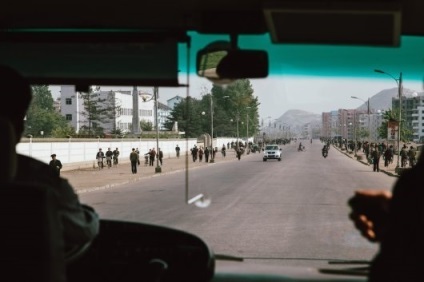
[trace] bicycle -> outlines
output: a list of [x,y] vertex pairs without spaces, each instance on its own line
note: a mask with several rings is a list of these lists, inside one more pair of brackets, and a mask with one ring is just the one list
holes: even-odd
[[104,166],[103,162],[103,158],[102,157],[98,157],[97,160],[99,171],[101,168],[102,170]]
[[107,158],[106,156],[106,160],[108,169],[111,168],[112,164],[112,159],[109,155]]

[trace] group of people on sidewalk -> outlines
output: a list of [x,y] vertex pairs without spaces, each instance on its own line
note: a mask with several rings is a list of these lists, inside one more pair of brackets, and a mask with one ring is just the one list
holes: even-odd
[[[97,159],[100,167],[103,168],[103,159],[106,158],[107,160],[108,167],[111,167],[113,159],[113,165],[118,166],[118,158],[120,153],[117,147],[113,152],[109,148],[105,155],[100,147],[96,155],[96,159]],[[146,160],[145,165],[149,164],[150,166],[154,166],[154,162],[156,157],[161,165],[163,165],[163,152],[159,147],[159,152],[157,153],[155,148],[152,148],[144,155]],[[135,175],[137,172],[137,168],[140,164],[140,151],[136,148],[132,148],[129,157],[131,165],[131,172]]]
[[[145,165],[154,166],[154,162],[157,157],[158,162],[159,161],[160,165],[163,165],[163,152],[159,147],[158,150],[160,152],[156,152],[156,148],[151,148],[145,155],[144,153]],[[140,153],[138,149],[139,148],[132,148],[132,151],[129,156],[131,164],[131,170],[133,174],[137,174],[137,166],[141,165],[140,158]]]
[[104,160],[106,157],[106,164],[108,168],[111,168],[113,163],[113,166],[117,166],[118,164],[118,160],[120,153],[118,148],[116,148],[113,152],[109,147],[105,154],[102,150],[102,148],[99,148],[99,150],[96,154],[96,157],[95,157],[98,163],[100,169],[104,167]]
[[193,162],[196,162],[198,159],[200,163],[201,162],[203,161],[203,155],[205,158],[205,162],[208,163],[209,161],[209,157],[211,157],[213,159],[215,159],[216,151],[218,150],[213,150],[207,147],[207,146],[203,148],[202,146],[198,147],[196,146],[198,145],[194,145],[190,150]]
[[[386,143],[371,143],[365,142],[363,145],[363,150],[369,162],[373,164],[373,171],[378,172],[380,171],[379,162],[380,164],[380,158],[383,157],[384,163],[384,167],[388,167],[389,165],[393,163],[393,158],[395,153],[394,150],[393,145],[388,146]],[[409,162],[409,167],[415,166],[417,157],[417,150],[412,145],[408,148],[405,143],[400,151],[401,163],[401,168],[407,168],[407,162]]]
[[[197,147],[197,145],[194,145],[190,150],[193,162],[196,162],[198,159],[200,163],[201,162],[203,161],[203,155],[205,159],[206,164],[207,163],[209,162],[209,158],[214,159],[215,159],[216,153],[218,152],[218,148],[216,147],[213,149],[206,146],[207,147]],[[221,151],[222,157],[226,158],[226,147],[224,143],[221,149]],[[177,158],[179,156],[178,152],[177,154]]]

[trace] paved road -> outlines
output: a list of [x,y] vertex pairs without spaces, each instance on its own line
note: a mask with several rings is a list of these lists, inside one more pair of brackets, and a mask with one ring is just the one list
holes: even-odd
[[214,163],[206,163],[204,158],[202,162],[197,161],[193,162],[190,155],[187,160],[185,155],[178,158],[174,157],[163,160],[160,173],[156,173],[156,160],[154,166],[149,166],[144,163],[144,159],[140,159],[141,163],[138,167],[138,171],[137,174],[132,174],[129,159],[125,160],[123,156],[120,159],[120,163],[117,167],[99,169],[97,168],[91,168],[67,171],[61,172],[61,176],[67,179],[78,193],[82,193],[95,190],[104,189],[128,183],[135,182],[147,177],[155,177],[184,170],[187,166],[191,170],[197,167],[216,165],[223,162],[232,161],[238,161],[233,150],[228,150],[225,158],[218,151]]
[[[91,168],[67,171],[61,172],[61,176],[68,179],[78,193],[82,193],[95,190],[104,189],[128,183],[135,182],[147,177],[155,177],[183,170],[188,166],[190,170],[200,166],[211,165],[216,165],[223,162],[232,161],[237,161],[234,151],[230,149],[224,159],[219,151],[216,156],[216,163],[197,162],[193,162],[190,155],[186,162],[186,156],[180,156],[180,158],[173,157],[173,158],[164,159],[160,174],[155,171],[156,165],[156,161],[154,166],[149,166],[144,164],[143,159],[138,169],[138,174],[132,174],[129,161],[122,156],[118,167],[106,168],[99,170],[96,168]],[[394,161],[389,167],[384,167],[384,162],[381,157],[380,167],[381,173],[386,173],[392,176],[398,176],[395,172],[396,162],[396,155]],[[362,160],[359,161],[372,170],[372,166],[366,161],[364,153],[358,150],[357,155],[362,156]],[[348,157],[356,159],[353,153],[347,153],[334,146],[331,148],[338,150],[343,153]],[[283,149],[290,146],[295,146],[293,143],[292,145],[282,146]],[[250,155],[258,155],[262,153],[252,154]],[[242,158],[247,157],[242,155]]]
[[[195,163],[191,166],[189,182],[185,182],[184,173],[165,172],[165,167],[171,164],[172,158],[163,164],[164,172],[160,177],[152,177],[154,168],[146,167],[150,172],[150,178],[120,186],[115,189],[104,189],[80,195],[82,201],[94,207],[103,218],[135,221],[167,226],[187,231],[203,238],[217,253],[241,256],[246,259],[281,265],[306,265],[327,266],[328,259],[370,259],[375,253],[377,245],[370,243],[359,235],[348,218],[349,209],[346,203],[356,189],[389,188],[396,179],[383,173],[374,173],[370,167],[348,157],[333,147],[330,151],[329,157],[325,159],[321,156],[322,145],[318,142],[307,146],[306,152],[298,152],[295,144],[283,147],[283,158],[281,162],[275,161],[262,162],[262,154],[251,154],[238,161],[234,156],[221,162],[218,155],[216,164]],[[211,200],[211,205],[206,209],[199,209],[194,205],[186,205],[184,189],[186,184],[190,187],[190,198],[200,193],[207,195]],[[124,178],[133,177],[127,164]],[[106,179],[110,173],[101,170],[94,175],[104,175]],[[178,162],[181,172],[183,162]]]

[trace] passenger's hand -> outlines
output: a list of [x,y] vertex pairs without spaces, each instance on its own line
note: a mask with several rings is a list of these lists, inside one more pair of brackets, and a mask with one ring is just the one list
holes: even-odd
[[356,228],[360,231],[363,236],[372,242],[380,242],[384,234],[388,217],[389,205],[393,194],[387,190],[358,190],[352,198],[348,202],[348,204],[352,210],[349,216],[354,223]]

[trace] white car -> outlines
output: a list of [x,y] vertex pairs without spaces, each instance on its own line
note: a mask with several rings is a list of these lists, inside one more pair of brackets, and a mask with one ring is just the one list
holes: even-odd
[[278,161],[281,161],[281,148],[279,148],[279,146],[275,144],[271,144],[273,145],[266,145],[264,152],[263,159],[264,162],[268,160],[269,159],[278,159]]

